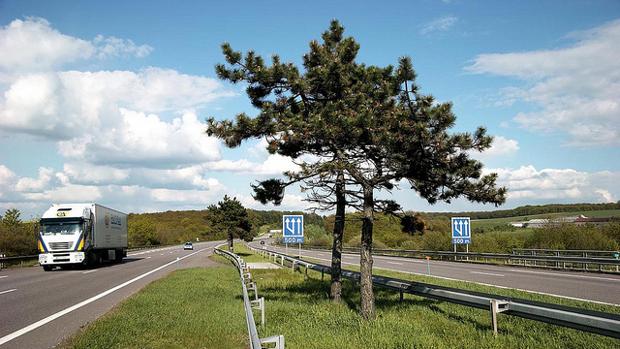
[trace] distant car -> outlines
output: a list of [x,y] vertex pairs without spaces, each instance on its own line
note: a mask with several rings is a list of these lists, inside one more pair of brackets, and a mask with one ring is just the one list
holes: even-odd
[[262,239],[260,242],[261,245],[264,245],[265,243],[264,239],[263,241]]
[[193,250],[194,248],[193,249],[193,244],[190,242],[186,242],[184,245],[184,250]]

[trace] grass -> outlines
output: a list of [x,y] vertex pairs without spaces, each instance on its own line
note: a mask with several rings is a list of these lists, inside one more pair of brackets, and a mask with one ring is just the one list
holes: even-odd
[[280,334],[285,336],[287,348],[431,348],[612,348],[620,346],[620,341],[605,337],[533,321],[499,314],[500,334],[494,338],[490,326],[490,316],[488,311],[407,295],[404,301],[400,303],[398,293],[376,289],[376,320],[368,322],[360,319],[358,306],[359,298],[357,286],[347,280],[344,284],[344,304],[335,305],[328,300],[329,282],[313,278],[307,280],[300,274],[283,269],[279,270],[253,270],[254,277],[259,286],[260,295],[266,298],[267,325],[260,331],[261,337]]
[[[616,306],[596,303],[546,295],[506,288],[501,288],[479,284],[472,282],[445,279],[436,277],[399,272],[378,268],[373,268],[373,275],[383,276],[401,279],[409,281],[425,283],[435,285],[455,288],[507,297],[516,298],[569,306],[578,308],[611,313],[620,314],[620,306]],[[345,265],[342,269],[356,271],[360,271],[358,266]],[[304,257],[305,260],[324,265],[328,262]]]
[[108,313],[88,326],[64,344],[64,348],[87,348],[91,349],[128,348],[242,348],[247,345],[247,333],[243,303],[240,297],[241,288],[237,271],[231,266],[220,266],[216,267],[187,269],[176,271],[165,278],[155,281]]
[[508,217],[502,218],[484,219],[472,220],[472,227],[474,223],[476,227],[488,228],[503,225],[508,225],[510,222],[521,221],[540,218],[555,218],[572,216],[576,216],[582,214],[588,217],[620,217],[620,209],[615,209],[611,210],[583,211],[549,213],[532,215]]

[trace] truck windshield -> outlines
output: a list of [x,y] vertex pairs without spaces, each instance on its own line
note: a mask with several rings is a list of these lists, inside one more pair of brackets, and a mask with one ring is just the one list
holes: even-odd
[[47,222],[40,225],[40,231],[42,235],[73,235],[79,233],[81,230],[81,224],[77,222],[59,222],[57,223]]

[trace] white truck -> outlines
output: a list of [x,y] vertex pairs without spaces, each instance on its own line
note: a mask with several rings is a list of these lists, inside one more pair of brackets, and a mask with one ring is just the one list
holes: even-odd
[[103,206],[95,203],[81,204],[54,204],[44,213],[40,221],[40,230],[38,238],[39,262],[45,271],[51,270],[56,266],[84,265],[91,266],[99,263],[104,260],[120,262],[127,255],[128,239],[127,214]]

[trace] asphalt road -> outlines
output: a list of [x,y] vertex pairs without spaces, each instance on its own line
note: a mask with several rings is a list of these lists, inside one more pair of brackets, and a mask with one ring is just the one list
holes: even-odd
[[[577,299],[611,304],[620,306],[620,276],[605,274],[578,272],[569,272],[508,266],[486,265],[430,260],[430,274],[437,277],[475,282],[485,284]],[[373,268],[378,268],[414,274],[427,275],[428,267],[426,260],[397,257],[374,256]],[[326,266],[331,264],[331,251],[302,250],[302,257],[317,259],[323,261]],[[350,265],[359,265],[359,255],[353,254],[343,254],[343,267]],[[288,254],[297,255],[299,249],[289,247]],[[286,248],[268,246],[268,248],[284,253]],[[267,246],[254,242],[252,246],[258,248]]]
[[0,348],[50,348],[56,345],[85,325],[99,317],[124,299],[135,293],[149,283],[177,269],[209,265],[213,263],[207,257],[213,252],[213,248],[222,242],[207,242],[194,244],[194,250],[183,251],[183,245],[132,252],[121,264],[110,264],[91,269],[73,270],[56,270],[49,272],[44,272],[41,267],[36,267],[0,270]]

